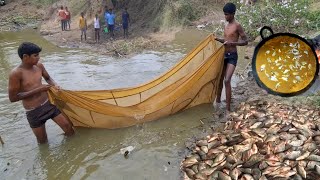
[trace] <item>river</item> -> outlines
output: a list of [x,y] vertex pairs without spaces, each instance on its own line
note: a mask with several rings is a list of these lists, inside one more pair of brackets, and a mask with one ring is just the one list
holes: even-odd
[[[211,104],[204,104],[165,118],[132,127],[114,130],[100,129],[76,128],[76,135],[68,139],[62,135],[62,130],[50,119],[46,124],[49,143],[45,145],[38,145],[25,116],[25,112],[20,102],[10,103],[7,96],[8,72],[21,62],[17,54],[17,46],[24,41],[30,41],[39,45],[44,49],[41,53],[41,60],[52,77],[63,89],[78,90],[88,90],[109,89],[135,86],[155,78],[170,68],[207,35],[203,32],[187,31],[177,34],[176,38],[171,45],[156,51],[146,51],[128,58],[115,58],[96,54],[87,50],[77,49],[60,48],[42,38],[36,31],[30,30],[19,32],[0,32],[0,135],[5,143],[0,148],[0,179],[117,179],[129,180],[153,179],[180,179],[180,163],[185,153],[184,143],[192,137],[200,137],[211,131],[210,126],[217,125],[218,121],[212,117],[213,109]],[[128,147],[134,148],[126,159],[120,152],[120,149]],[[240,59],[240,67],[244,67],[248,62]]]

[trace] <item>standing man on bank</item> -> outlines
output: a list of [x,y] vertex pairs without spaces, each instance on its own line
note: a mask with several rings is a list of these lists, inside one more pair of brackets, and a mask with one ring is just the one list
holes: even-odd
[[64,8],[63,10],[63,6],[62,5],[58,11],[58,16],[61,23],[61,27],[62,31],[65,31],[66,29],[66,14]]
[[107,24],[108,30],[110,34],[111,37],[114,38],[114,34],[115,20],[116,16],[115,18],[115,14],[114,14],[112,9],[109,9],[109,11],[106,11],[105,16],[105,21]]
[[223,83],[224,81],[226,92],[226,108],[229,112],[231,108],[231,93],[232,95],[231,88],[231,79],[237,64],[238,57],[237,50],[237,46],[244,46],[248,44],[247,37],[240,23],[235,20],[235,16],[236,8],[235,4],[231,3],[228,3],[224,6],[223,10],[227,23],[224,28],[224,38],[216,38],[216,40],[224,44],[225,47],[224,66],[218,89],[216,101],[217,105],[221,103],[221,94],[223,87]]
[[122,23],[124,34],[124,38],[128,38],[128,31],[130,20],[130,18],[129,14],[127,10],[127,8],[125,8],[122,14]]
[[81,43],[83,39],[83,35],[86,42],[86,36],[87,26],[87,22],[85,17],[84,16],[84,12],[81,12],[81,17],[79,19],[79,28],[81,32]]
[[65,27],[65,31],[68,27],[68,30],[70,30],[71,16],[71,14],[67,7],[65,7],[66,20]]

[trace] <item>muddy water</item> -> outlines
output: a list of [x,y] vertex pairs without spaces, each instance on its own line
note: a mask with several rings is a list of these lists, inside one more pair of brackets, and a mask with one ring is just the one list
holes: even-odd
[[[32,31],[26,31],[18,33],[0,33],[0,135],[5,142],[4,146],[0,146],[0,179],[128,179],[179,179],[180,174],[179,167],[184,150],[184,144],[190,137],[203,135],[210,130],[210,126],[217,123],[212,116],[213,109],[211,104],[202,105],[172,116],[148,123],[127,128],[114,130],[98,129],[76,128],[76,135],[71,138],[65,138],[62,134],[62,130],[51,121],[47,122],[46,127],[49,141],[47,145],[38,146],[26,119],[24,110],[20,102],[14,103],[9,102],[7,92],[8,74],[11,69],[21,62],[17,55],[17,46],[23,41],[31,41],[40,45],[43,49],[41,60],[50,74],[63,89],[86,90],[107,89],[132,86],[149,81],[172,67],[179,59],[205,36],[201,35],[191,41],[185,41],[186,37],[190,37],[190,32],[182,32],[172,46],[174,51],[145,52],[128,59],[115,59],[111,57],[98,55],[84,50],[74,49],[62,49],[55,46],[45,40]],[[135,147],[126,159],[120,152],[120,148]]]

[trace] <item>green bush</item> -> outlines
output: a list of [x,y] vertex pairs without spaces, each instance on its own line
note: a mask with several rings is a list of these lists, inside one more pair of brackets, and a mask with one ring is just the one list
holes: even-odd
[[318,31],[320,26],[320,11],[311,11],[309,10],[312,3],[310,0],[280,0],[282,1],[274,0],[264,0],[252,5],[246,5],[235,2],[237,5],[237,11],[236,18],[241,24],[244,28],[250,39],[253,39],[260,34],[259,33],[260,29],[264,26],[270,26],[275,33],[280,32],[289,32],[305,36],[312,31]]
[[200,11],[196,8],[197,6],[191,2],[186,0],[169,0],[166,5],[164,9],[164,11],[162,15],[163,16],[163,20],[162,22],[165,27],[169,27],[182,25],[182,26],[190,24],[192,21],[196,20],[199,16]]
[[192,21],[196,20],[197,16],[197,12],[193,7],[190,2],[183,1],[185,2],[182,2],[180,7],[178,8],[176,14],[177,12],[177,17],[176,15],[177,20],[182,19],[184,19],[188,21]]

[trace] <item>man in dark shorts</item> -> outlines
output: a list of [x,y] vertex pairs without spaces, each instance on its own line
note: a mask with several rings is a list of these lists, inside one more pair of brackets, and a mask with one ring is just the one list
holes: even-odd
[[35,108],[31,109],[26,109],[26,114],[29,124],[31,128],[36,128],[40,127],[45,124],[48,119],[52,119],[61,114],[61,111],[55,106],[50,103],[49,100],[47,100],[39,106]]
[[221,101],[221,94],[223,87],[223,81],[224,81],[226,92],[226,107],[227,111],[230,111],[231,97],[231,79],[237,64],[238,57],[237,50],[237,46],[244,46],[248,44],[247,37],[241,25],[236,21],[234,17],[236,10],[235,4],[231,3],[227,3],[223,9],[225,17],[227,23],[224,29],[224,38],[216,38],[216,40],[224,44],[225,48],[225,53],[224,66],[218,89],[216,101],[218,105]]
[[[54,122],[58,124],[65,133],[65,135],[70,136],[74,134],[72,124],[67,117],[62,114],[57,107],[51,104],[48,99],[47,90],[51,87],[59,89],[59,87],[50,76],[46,70],[43,64],[39,62],[40,58],[39,54],[41,51],[40,47],[32,43],[28,42],[24,42],[19,46],[18,50],[18,54],[22,61],[20,65],[19,65],[10,72],[9,79],[9,83],[8,88],[9,98],[11,102],[15,102],[21,100],[23,105],[26,110],[26,113],[29,124],[33,131],[37,139],[38,143],[47,143],[47,135],[46,131],[45,124],[48,119],[53,119]],[[42,79],[43,77],[48,84],[42,84]]]
[[238,57],[238,56],[237,52],[226,52],[224,56],[224,63],[226,67],[228,65],[226,64],[231,64],[235,66],[236,68]]

